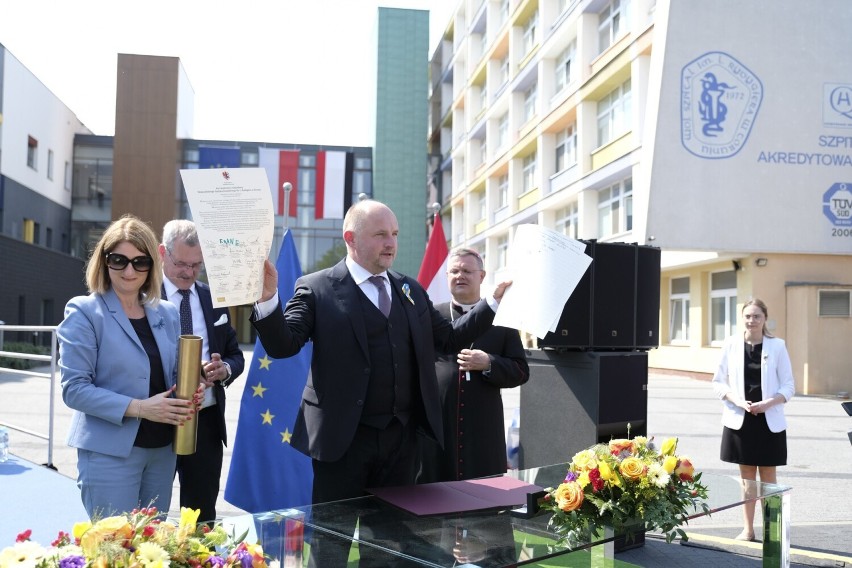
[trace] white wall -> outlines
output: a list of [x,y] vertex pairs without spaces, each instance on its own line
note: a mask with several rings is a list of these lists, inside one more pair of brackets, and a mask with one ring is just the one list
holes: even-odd
[[[0,173],[65,207],[71,207],[71,190],[65,188],[65,163],[73,163],[73,143],[75,133],[92,134],[65,105],[7,50],[3,50],[4,62],[3,99],[3,121],[0,127],[0,147],[2,151]],[[30,136],[38,140],[37,169],[30,168],[27,164],[28,140]],[[53,179],[48,179],[48,150],[53,150]]]

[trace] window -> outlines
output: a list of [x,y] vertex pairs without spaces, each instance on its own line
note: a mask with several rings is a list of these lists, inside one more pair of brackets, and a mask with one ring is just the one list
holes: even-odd
[[576,154],[577,138],[575,126],[571,125],[557,135],[556,154],[556,172],[560,172],[575,164],[576,164]]
[[45,242],[45,246],[49,248],[53,248],[53,233],[52,228],[48,227],[47,226],[45,235],[46,237]]
[[497,143],[497,147],[500,149],[504,148],[508,142],[509,136],[509,116],[508,112],[500,117],[498,122]]
[[626,12],[626,5],[629,0],[612,0],[599,14],[599,53],[605,51],[626,29],[624,16]]
[[498,20],[499,22],[498,26],[502,26],[509,18],[509,0],[501,0],[499,11],[499,16]]
[[523,52],[524,56],[530,53],[536,44],[536,35],[538,23],[538,11],[536,10],[523,26]]
[[66,161],[65,163],[64,176],[64,189],[71,192],[72,186],[73,178],[72,174],[71,163]]
[[500,65],[498,75],[498,81],[500,86],[504,85],[508,82],[509,78],[509,58],[508,54],[500,61]]
[[477,194],[477,208],[479,215],[477,221],[482,221],[486,219],[487,213],[487,203],[485,190]]
[[598,197],[598,233],[600,237],[604,237],[632,230],[632,178],[628,178],[609,187],[600,190]]
[[629,130],[631,119],[631,80],[628,79],[598,102],[598,115],[597,119],[598,131],[598,142],[599,146],[605,145],[625,132]]
[[734,270],[711,273],[710,294],[710,305],[711,309],[710,320],[710,338],[712,343],[720,343],[727,337],[735,332],[737,319],[736,306],[737,299],[736,292],[736,274]]
[[818,306],[819,316],[824,317],[850,317],[852,313],[850,310],[850,295],[852,291],[846,290],[818,290]]
[[508,236],[503,236],[498,238],[497,245],[497,269],[503,268],[507,266]]
[[576,42],[572,41],[569,45],[559,56],[556,62],[555,75],[555,92],[558,93],[570,83],[572,79],[571,70],[572,62],[575,56],[576,48]]
[[690,287],[690,282],[689,277],[681,277],[679,278],[672,278],[670,284],[670,307],[669,338],[671,343],[680,342],[685,342],[689,340],[689,315],[690,301],[689,297]]
[[537,187],[536,180],[536,154],[535,152],[523,158],[523,177],[522,192],[525,193]]
[[483,137],[480,144],[480,164],[485,164],[487,160],[487,138]]
[[536,82],[525,92],[524,99],[524,123],[528,122],[535,116],[536,112],[537,86]]
[[37,157],[38,143],[36,139],[31,136],[28,137],[27,161],[27,165],[32,169],[37,170]]
[[484,82],[479,91],[479,95],[480,111],[484,111],[488,105],[488,94],[487,87]]
[[509,195],[508,188],[508,175],[503,175],[498,178],[497,192],[498,194],[498,208],[503,208],[508,206]]
[[47,172],[47,177],[49,180],[53,180],[54,168],[54,154],[53,150],[48,149]]
[[576,239],[578,236],[578,207],[576,202],[575,202],[562,209],[557,210],[556,215],[555,230],[564,234],[569,237]]

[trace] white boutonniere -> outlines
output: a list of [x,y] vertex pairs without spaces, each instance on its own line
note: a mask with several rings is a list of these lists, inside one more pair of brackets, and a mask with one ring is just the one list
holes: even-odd
[[402,286],[402,290],[404,294],[410,303],[413,305],[415,304],[411,296],[411,294],[410,287],[408,283],[404,283]]

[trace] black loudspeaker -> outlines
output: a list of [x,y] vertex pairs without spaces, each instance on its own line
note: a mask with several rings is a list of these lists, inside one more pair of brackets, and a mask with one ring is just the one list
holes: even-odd
[[[647,353],[643,351],[569,352],[535,350],[528,353],[527,359],[530,367],[530,380],[520,387],[519,465],[524,469],[570,461],[574,454],[597,443],[604,443],[614,438],[624,438],[647,434]],[[614,540],[614,551],[618,552],[645,545],[645,532],[637,533],[629,540],[622,536]]]
[[555,331],[538,340],[538,347],[571,351],[594,350],[623,350],[646,349],[659,346],[659,299],[660,249],[628,243],[603,243],[587,240],[585,253],[594,259],[565,305]]
[[562,352],[547,350],[531,350],[527,358],[530,368],[530,380],[520,387],[520,411],[519,462],[522,469],[570,461],[575,453],[597,443],[628,436],[628,423],[630,437],[647,434],[647,404],[648,360],[646,352]]
[[636,293],[636,331],[635,336],[637,349],[651,349],[659,346],[660,291],[661,261],[661,252],[659,248],[640,246],[637,248]]

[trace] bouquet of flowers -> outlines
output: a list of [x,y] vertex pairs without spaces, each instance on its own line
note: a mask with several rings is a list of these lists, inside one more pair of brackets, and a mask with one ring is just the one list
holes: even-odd
[[631,539],[633,531],[658,530],[665,534],[666,541],[670,542],[679,536],[685,541],[689,538],[679,527],[687,522],[688,515],[697,511],[710,512],[706,501],[708,488],[700,482],[701,474],[696,472],[688,457],[676,454],[678,438],[667,439],[658,452],[651,440],[638,436],[631,439],[615,439],[606,444],[598,444],[576,454],[572,460],[564,482],[554,489],[548,489],[543,507],[553,511],[549,524],[559,536],[559,542],[572,546],[589,541],[591,534],[601,531],[605,527],[611,527],[616,535],[625,534]]
[[149,568],[207,567],[216,568],[268,568],[261,546],[244,542],[245,534],[238,538],[230,537],[221,525],[210,529],[206,524],[197,525],[199,511],[182,507],[179,524],[161,520],[158,512],[154,507],[133,510],[129,514],[104,518],[96,521],[76,523],[71,534],[61,531],[48,549],[30,540],[31,531],[27,530],[19,535],[15,544],[0,551],[0,568],[112,568],[116,567]]

